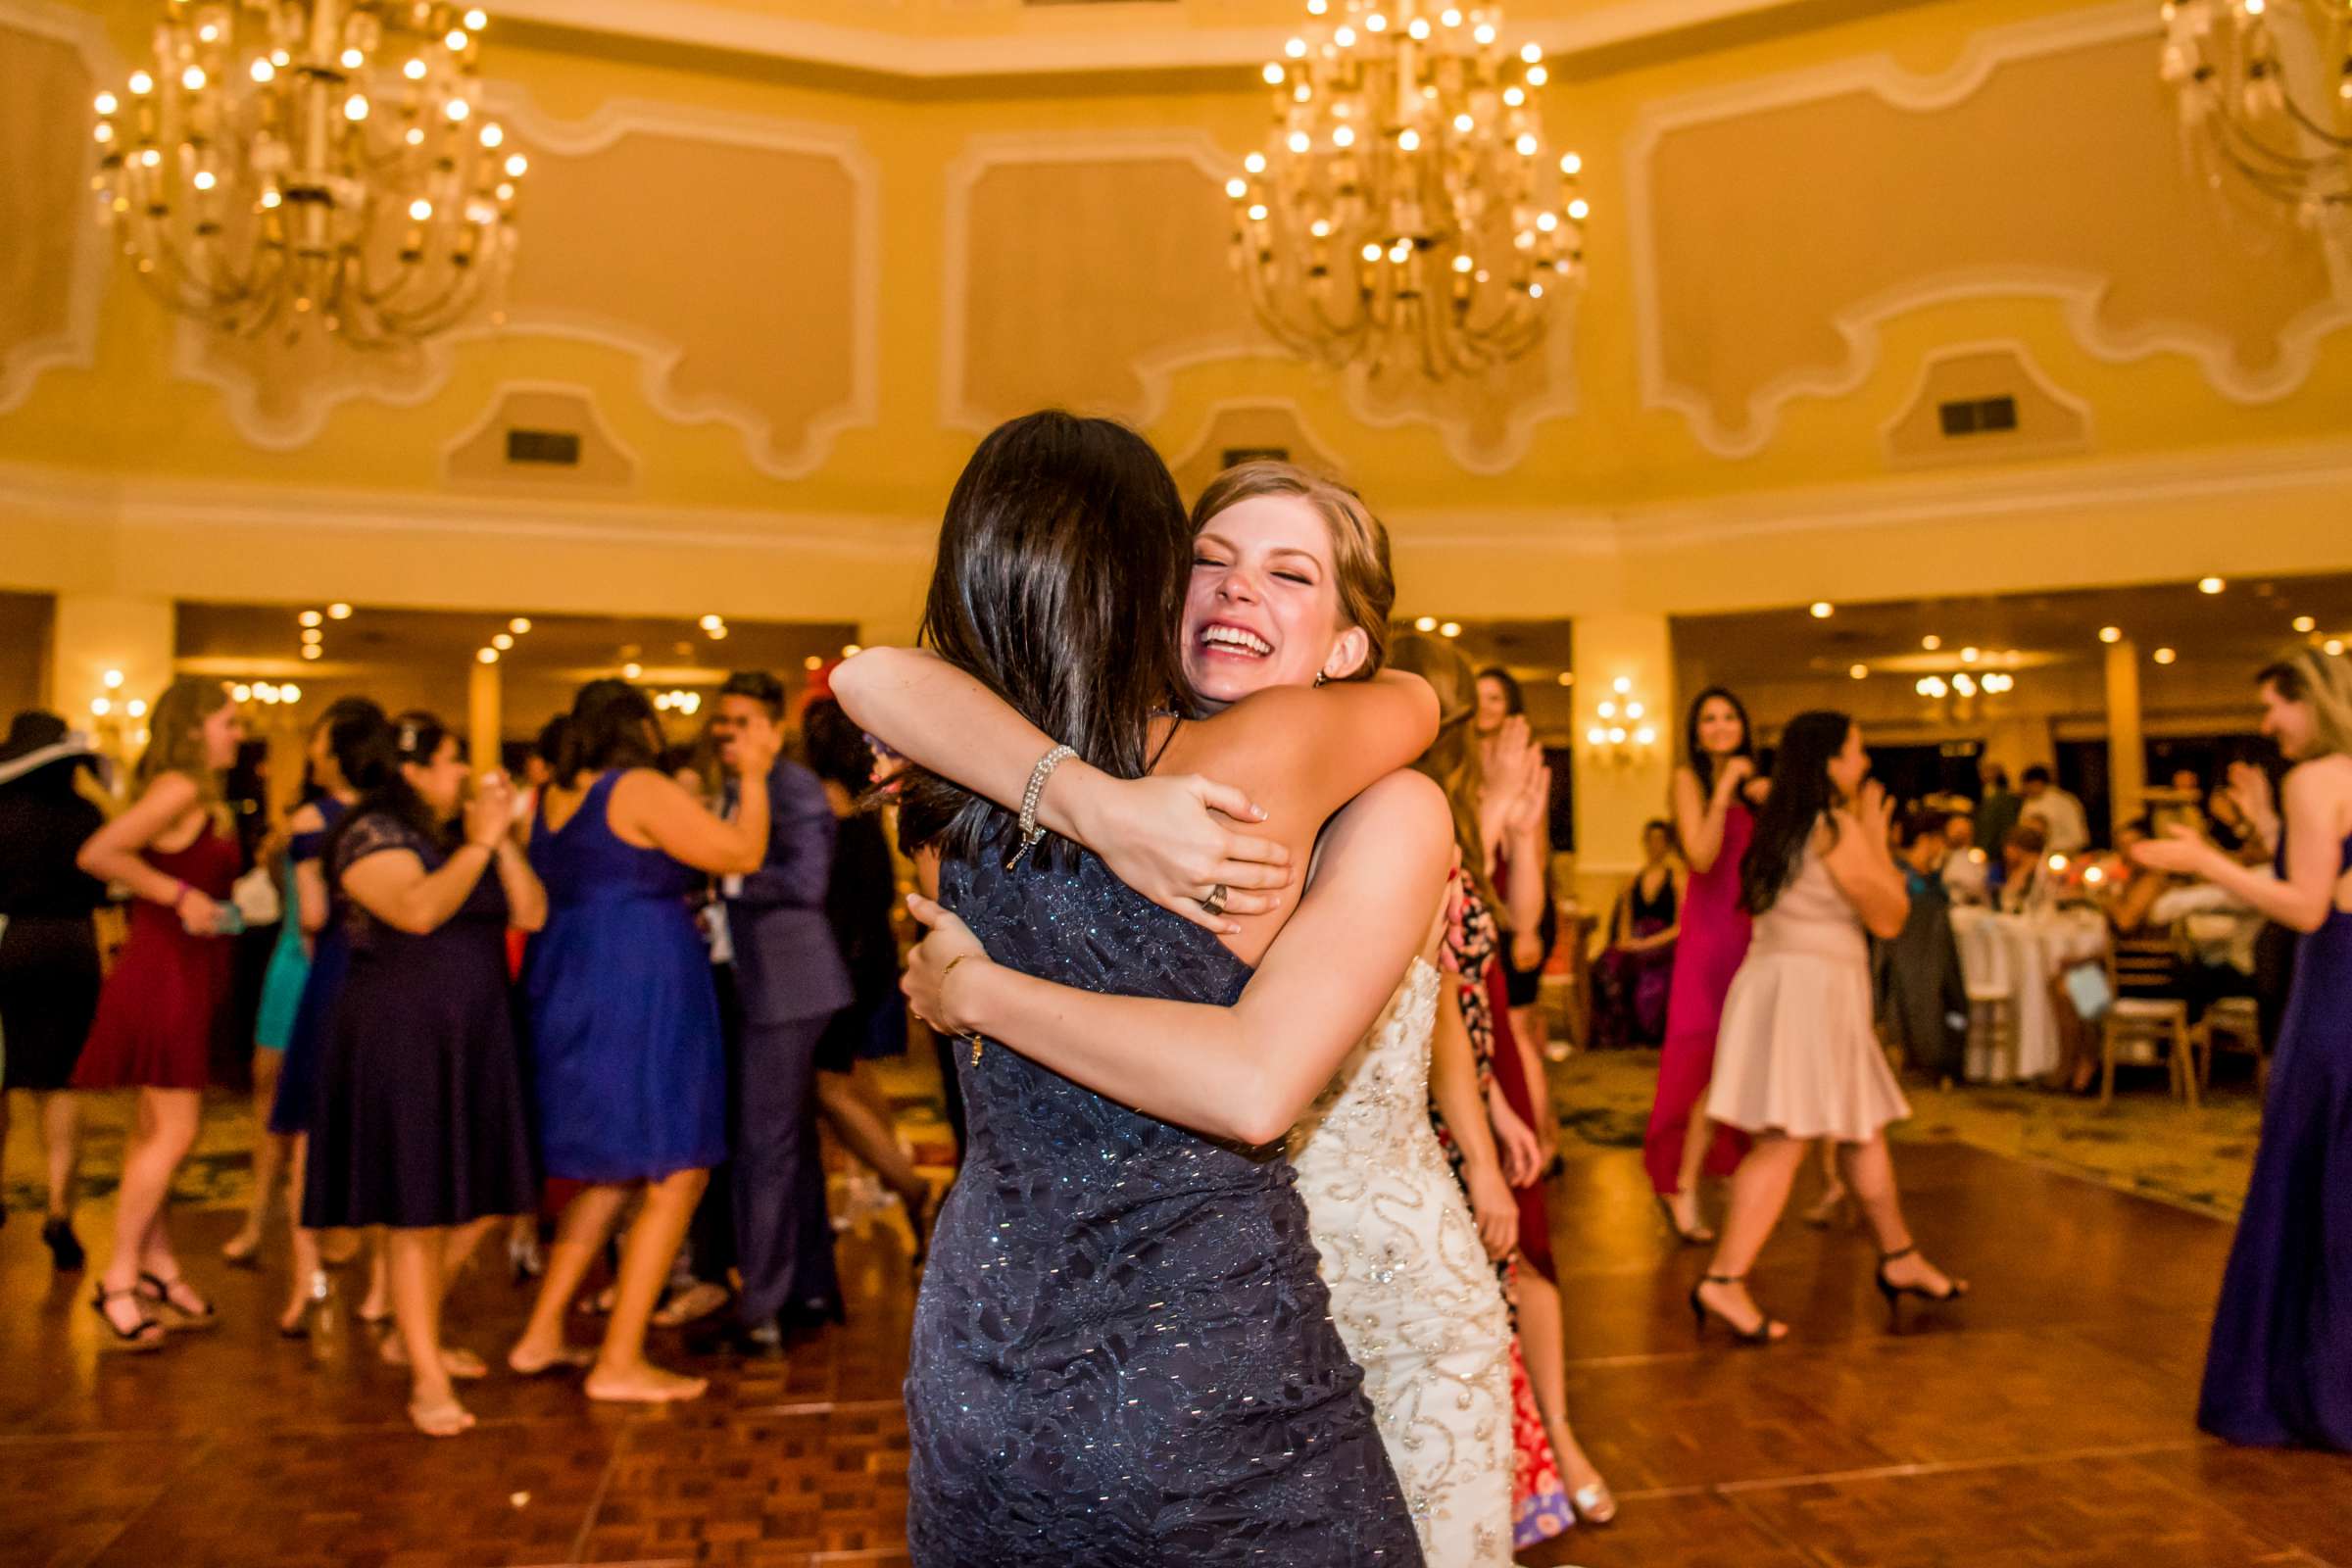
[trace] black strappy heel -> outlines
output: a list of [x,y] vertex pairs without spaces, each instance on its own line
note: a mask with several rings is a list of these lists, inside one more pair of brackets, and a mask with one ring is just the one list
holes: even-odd
[[[1738,1343],[1745,1347],[1759,1348],[1769,1346],[1786,1337],[1786,1326],[1759,1309],[1759,1323],[1753,1331],[1738,1329],[1721,1311],[1710,1306],[1702,1297],[1703,1285],[1708,1283],[1727,1284],[1741,1283],[1746,1276],[1719,1276],[1710,1274],[1703,1277],[1699,1284],[1693,1286],[1689,1298],[1697,1334],[1703,1338],[1709,1316],[1722,1321]],[[1775,1335],[1775,1328],[1783,1330],[1783,1334]]]
[[1668,1197],[1657,1194],[1655,1200],[1667,1225],[1682,1247],[1693,1247],[1711,1245],[1717,1240],[1716,1234],[1703,1224],[1689,1230],[1684,1229],[1675,1213]]
[[[220,1319],[216,1306],[197,1293],[182,1275],[167,1281],[151,1273],[142,1272],[140,1277],[143,1288],[138,1294],[171,1311],[178,1321],[173,1326],[181,1330],[200,1330],[218,1327]],[[201,1310],[191,1310],[173,1299],[172,1293],[174,1288],[184,1289],[200,1302]]]
[[1967,1281],[1947,1277],[1946,1289],[1938,1293],[1917,1285],[1897,1285],[1886,1277],[1886,1265],[1918,1252],[1916,1243],[1894,1251],[1882,1253],[1875,1281],[1887,1305],[1890,1327],[1900,1326],[1900,1301],[1905,1296],[1916,1297],[1932,1304],[1947,1304],[1966,1297],[1971,1289]]
[[[166,1342],[168,1333],[164,1325],[148,1313],[142,1293],[136,1288],[108,1292],[101,1283],[95,1290],[89,1304],[115,1337],[114,1348],[134,1351],[149,1351],[160,1349]],[[114,1299],[131,1299],[140,1308],[137,1326],[126,1331],[111,1315],[107,1307]]]

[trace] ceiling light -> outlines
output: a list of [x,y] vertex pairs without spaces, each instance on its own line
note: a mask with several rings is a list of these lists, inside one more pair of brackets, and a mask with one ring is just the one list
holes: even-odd
[[1924,650],[1931,652],[1939,650],[1941,646],[1941,640],[1939,636],[1930,633],[1922,638],[1921,645]]
[[299,624],[304,627],[316,627],[319,625],[323,618],[320,612],[317,610],[304,610],[298,617]]
[[516,635],[527,634],[532,628],[532,622],[527,616],[515,616],[509,622],[509,631]]
[[1849,677],[1857,681],[1866,679],[1869,673],[1868,665],[1858,662],[1849,666]]
[[1417,618],[1414,624],[1416,630],[1425,633],[1434,632],[1440,624],[1435,616],[1424,615]]
[[499,659],[499,650],[489,647],[484,647],[477,652],[477,661],[484,665],[495,664]]
[[1820,619],[1828,618],[1835,613],[1835,607],[1828,602],[1815,602],[1810,606],[1809,612],[1813,618]]
[[2307,634],[2316,630],[2316,619],[2312,616],[2307,614],[2295,617],[2292,623],[2292,629],[2300,634]]
[[1960,653],[1960,657],[1963,662],[1974,663],[1978,662],[1982,656],[1980,650],[1972,646],[1963,648]]
[[2109,625],[2101,628],[2098,633],[2099,640],[2103,643],[2112,645],[2121,641],[2123,634],[2121,628],[2113,625]]
[[1439,628],[1439,635],[1448,639],[1458,637],[1461,630],[1460,623],[1453,621],[1446,621]]
[[511,634],[502,632],[495,635],[491,641],[492,647],[501,652],[511,650],[514,645],[514,639]]
[[642,676],[642,666],[633,661],[622,665],[621,672],[624,679],[634,681]]
[[2223,592],[2226,586],[2225,580],[2217,576],[2208,576],[2199,580],[2197,587],[2199,592],[2206,595],[2217,595]]
[[2169,665],[2177,661],[2177,651],[2169,647],[2160,647],[2154,651],[2152,657],[2154,662],[2161,665]]
[[326,614],[328,618],[336,620],[348,619],[354,613],[351,604],[338,602],[327,606]]
[[820,656],[810,655],[804,660],[804,667],[808,670],[813,672],[819,670],[824,662]]
[[724,624],[723,617],[715,613],[707,613],[700,618],[699,627],[707,632],[714,631]]

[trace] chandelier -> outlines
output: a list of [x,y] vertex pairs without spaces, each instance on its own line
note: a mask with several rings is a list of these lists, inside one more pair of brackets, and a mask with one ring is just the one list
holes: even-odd
[[2264,195],[2293,207],[2305,227],[2317,227],[2352,210],[2352,13],[2342,0],[2167,0],[2162,9],[2167,33],[2161,75],[2176,86],[2184,128],[2203,137],[2207,150]]
[[1579,192],[1580,157],[1546,153],[1534,98],[1547,77],[1539,46],[1505,49],[1498,8],[1395,0],[1307,0],[1310,36],[1294,37],[1262,74],[1273,95],[1274,135],[1227,185],[1235,220],[1234,257],[1260,321],[1290,350],[1330,365],[1365,364],[1374,374],[1405,366],[1434,378],[1476,373],[1522,356],[1544,339],[1546,296],[1582,279],[1588,203]]
[[516,186],[528,163],[481,114],[475,55],[485,14],[428,0],[170,0],[154,33],[152,63],[96,99],[100,209],[143,283],[171,308],[226,332],[251,337],[282,321],[290,338],[314,323],[358,348],[407,346],[452,326],[502,280],[512,255]]

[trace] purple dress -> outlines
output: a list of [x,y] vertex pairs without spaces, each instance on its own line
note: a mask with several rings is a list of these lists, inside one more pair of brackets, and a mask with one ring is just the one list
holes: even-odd
[[[2352,1452],[2352,914],[2332,907],[2321,929],[2299,938],[2293,982],[2273,1066],[2259,1152],[2223,1284],[2205,1368],[2198,1416],[2200,1428],[2231,1443],[2265,1446],[2301,1446]],[[2339,873],[2352,867],[2352,839],[2339,857]]]

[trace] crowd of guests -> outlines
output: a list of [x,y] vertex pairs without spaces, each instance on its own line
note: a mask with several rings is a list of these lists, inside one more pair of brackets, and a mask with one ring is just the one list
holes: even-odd
[[[344,697],[311,726],[300,799],[251,857],[240,847],[225,794],[243,738],[242,711],[222,682],[182,676],[160,697],[119,806],[87,742],[46,712],[18,714],[0,754],[0,1012],[8,1088],[32,1093],[50,1173],[43,1237],[61,1273],[87,1266],[73,1221],[77,1095],[121,1089],[136,1093],[113,1228],[88,1295],[110,1347],[147,1352],[220,1321],[174,1249],[168,1194],[197,1136],[216,1032],[232,1013],[232,949],[251,917],[277,922],[253,1019],[256,1191],[223,1261],[258,1267],[276,1197],[286,1197],[291,1292],[278,1331],[302,1339],[331,1298],[327,1266],[365,1241],[369,1280],[358,1315],[384,1324],[382,1358],[410,1370],[412,1421],[434,1436],[471,1426],[456,1385],[487,1374],[484,1358],[443,1333],[449,1284],[488,1236],[504,1236],[517,1277],[541,1276],[529,1322],[503,1360],[521,1376],[579,1367],[590,1398],[658,1402],[698,1396],[705,1381],[660,1367],[646,1352],[649,1324],[710,1318],[720,1342],[751,1354],[779,1354],[789,1333],[841,1315],[818,1125],[820,1113],[901,1200],[919,1251],[932,1200],[861,1062],[907,1049],[894,928],[899,869],[877,819],[860,811],[878,758],[821,688],[797,718],[807,762],[785,759],[785,688],[769,673],[746,670],[728,678],[697,746],[674,753],[644,691],[618,680],[591,681],[542,732],[521,783],[466,760],[460,737],[437,716]],[[574,1344],[569,1319],[593,1273],[611,1259],[598,1343]],[[126,905],[126,934],[102,975],[98,914],[114,899]]]

